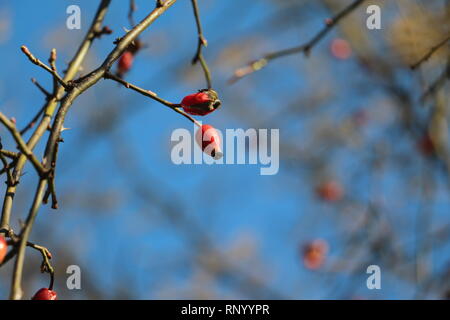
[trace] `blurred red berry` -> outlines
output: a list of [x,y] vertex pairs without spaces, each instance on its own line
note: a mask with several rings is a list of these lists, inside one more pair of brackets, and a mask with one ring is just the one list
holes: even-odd
[[333,56],[339,59],[343,60],[347,59],[351,56],[352,52],[352,50],[347,40],[341,39],[334,39],[331,44],[331,45],[330,49]]
[[423,155],[426,156],[432,156],[434,155],[436,151],[434,143],[431,138],[428,134],[425,134],[418,142],[417,144],[418,148]]
[[223,155],[220,145],[221,143],[220,135],[216,129],[210,125],[202,125],[202,127],[197,131],[196,135],[196,139],[197,143],[201,146],[202,150],[203,151],[215,159],[220,159]]
[[364,126],[368,123],[369,119],[369,117],[366,111],[367,110],[359,110],[354,113],[353,113],[352,117],[353,121],[356,125],[360,127]]
[[317,239],[305,245],[302,252],[303,256],[303,262],[306,268],[313,270],[319,269],[323,264],[325,262],[326,256],[328,252],[328,244],[325,240]]
[[129,51],[125,51],[119,59],[118,66],[118,73],[121,77],[122,76],[130,70],[133,64],[134,59],[134,55],[133,53]]
[[45,288],[41,288],[41,289],[37,291],[35,295],[33,296],[32,300],[57,300],[57,294],[55,291]]
[[212,112],[221,106],[221,102],[218,98],[216,91],[209,89],[203,89],[196,93],[187,96],[182,99],[181,105],[185,112],[194,115],[198,115],[203,116]]
[[342,187],[338,182],[334,181],[326,181],[317,187],[317,193],[323,200],[332,202],[341,200],[343,196],[344,192],[343,188]]
[[7,249],[8,249],[7,243],[4,237],[2,236],[0,236],[0,265],[3,261],[3,260],[7,253]]

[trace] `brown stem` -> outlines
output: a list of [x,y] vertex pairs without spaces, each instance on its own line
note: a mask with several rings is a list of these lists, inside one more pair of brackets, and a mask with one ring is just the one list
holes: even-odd
[[200,62],[202,68],[204,73],[208,89],[212,89],[212,85],[211,74],[209,68],[205,59],[203,55],[202,49],[207,46],[207,41],[204,36],[201,24],[200,15],[197,0],[191,0],[197,27],[198,35],[198,41],[197,50],[195,55],[192,61],[193,64]]

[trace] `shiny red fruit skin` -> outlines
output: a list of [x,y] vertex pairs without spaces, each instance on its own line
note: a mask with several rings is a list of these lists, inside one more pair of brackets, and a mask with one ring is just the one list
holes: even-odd
[[124,74],[130,70],[133,64],[134,58],[134,57],[133,53],[129,51],[125,51],[122,55],[119,60],[118,66],[118,70],[119,74]]
[[181,105],[185,112],[194,115],[198,115],[203,116],[208,114],[214,111],[220,106],[221,102],[217,98],[217,94],[213,89],[205,90],[207,89],[201,91],[187,96],[182,99]]
[[41,288],[41,289],[37,291],[35,295],[33,296],[32,300],[57,300],[57,294],[55,291],[45,288]]
[[[198,130],[196,134],[196,139],[197,143],[201,146],[203,151],[211,156],[215,159],[219,159],[223,156],[220,146],[221,143],[220,136],[216,129],[210,125],[202,125],[201,129]],[[209,146],[208,150],[206,148]]]
[[7,253],[7,249],[8,249],[7,243],[4,237],[0,236],[0,265],[3,261],[3,260]]
[[181,104],[186,107],[189,107],[193,105],[205,103],[209,103],[211,99],[210,98],[207,93],[203,92],[199,92],[197,93],[191,94],[183,98],[182,102]]

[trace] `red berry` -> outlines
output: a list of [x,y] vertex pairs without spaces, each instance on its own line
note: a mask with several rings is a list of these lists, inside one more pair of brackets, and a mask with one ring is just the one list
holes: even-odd
[[8,249],[7,243],[4,237],[2,236],[0,236],[0,265],[3,261],[3,260],[7,253],[7,249]]
[[128,51],[125,51],[120,58],[118,64],[118,73],[119,75],[123,75],[128,72],[131,68],[134,60],[134,56],[132,52]]
[[221,143],[220,135],[216,129],[210,125],[202,125],[201,129],[198,130],[196,134],[196,139],[197,143],[201,146],[203,151],[215,159],[220,159],[223,155],[220,145]]
[[325,262],[326,256],[328,252],[328,244],[325,240],[317,239],[309,243],[304,246],[302,252],[304,265],[309,269],[315,270],[320,268],[323,264]]
[[431,138],[428,134],[425,134],[417,144],[420,151],[424,156],[432,156],[434,155],[436,151],[434,143]]
[[217,109],[221,105],[221,101],[218,99],[218,95],[214,90],[210,89],[203,89],[196,93],[187,96],[182,99],[181,105],[185,112],[194,115],[198,115],[203,116],[212,112]]
[[324,200],[332,202],[341,200],[343,196],[344,192],[343,188],[341,186],[338,182],[334,181],[327,181],[318,186],[317,190],[316,190],[319,196]]
[[347,59],[351,56],[352,52],[350,45],[347,40],[341,39],[334,39],[331,44],[331,48],[330,49],[333,56],[339,59],[343,60]]
[[352,119],[357,126],[361,127],[366,125],[369,121],[369,117],[367,111],[363,110],[358,110],[352,115]]
[[55,291],[45,288],[41,288],[41,289],[37,291],[35,295],[33,296],[32,300],[57,300],[57,294]]

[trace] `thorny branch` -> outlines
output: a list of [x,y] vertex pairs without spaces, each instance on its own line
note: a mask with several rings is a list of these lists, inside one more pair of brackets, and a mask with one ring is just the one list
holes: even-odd
[[[55,81],[54,92],[45,109],[45,114],[40,124],[31,138],[28,144],[24,142],[20,134],[15,128],[9,119],[2,115],[1,120],[14,136],[19,145],[19,149],[26,155],[26,159],[20,158],[15,171],[19,174],[27,158],[35,166],[41,176],[30,211],[19,237],[20,241],[17,251],[17,257],[14,267],[13,278],[10,299],[20,299],[22,295],[21,283],[23,266],[25,257],[25,249],[38,211],[43,201],[52,195],[52,207],[57,208],[54,181],[54,171],[58,150],[58,144],[61,140],[60,136],[67,113],[75,99],[105,76],[113,64],[122,54],[133,41],[161,15],[177,1],[175,0],[168,0],[163,3],[159,2],[157,7],[153,11],[116,43],[115,47],[107,57],[101,66],[87,75],[75,81],[71,81],[76,74],[93,40],[104,30],[110,30],[100,27],[111,0],[102,0],[93,23],[80,48],[71,63],[64,79],[59,76],[55,65],[56,53],[54,49],[49,60],[50,67],[32,55],[26,46],[22,46],[21,49],[31,62],[41,67],[52,75]],[[32,149],[40,139],[47,128],[59,101],[60,106],[56,113],[55,120],[45,149],[43,166],[32,153]],[[13,196],[15,188],[10,187],[11,193],[6,193],[2,214],[1,230],[9,230],[9,222]],[[60,100],[63,90],[68,93]],[[48,182],[49,184],[47,192],[44,192]],[[56,81],[61,86],[57,86]],[[50,270],[47,265],[46,270]],[[53,275],[51,285],[53,285]]]
[[[41,202],[43,192],[45,188],[46,180],[41,179],[39,183],[37,191],[25,225],[20,234],[20,243],[17,252],[17,258],[14,268],[10,299],[20,299],[22,296],[21,282],[23,265],[25,257],[25,247],[38,209]],[[102,0],[97,11],[93,22],[84,39],[70,63],[62,82],[66,83],[74,78],[78,71],[91,46],[92,42],[97,36],[98,32],[101,28],[110,0]],[[45,107],[45,113],[27,144],[28,148],[33,149],[47,130],[54,112],[56,111],[57,105],[65,91],[64,86],[60,85],[56,91],[52,99],[48,100]],[[21,155],[15,162],[15,170],[16,182],[14,186],[8,186],[3,203],[0,230],[10,230],[9,224],[13,200],[16,190],[16,186],[22,170],[27,160],[26,155]]]

